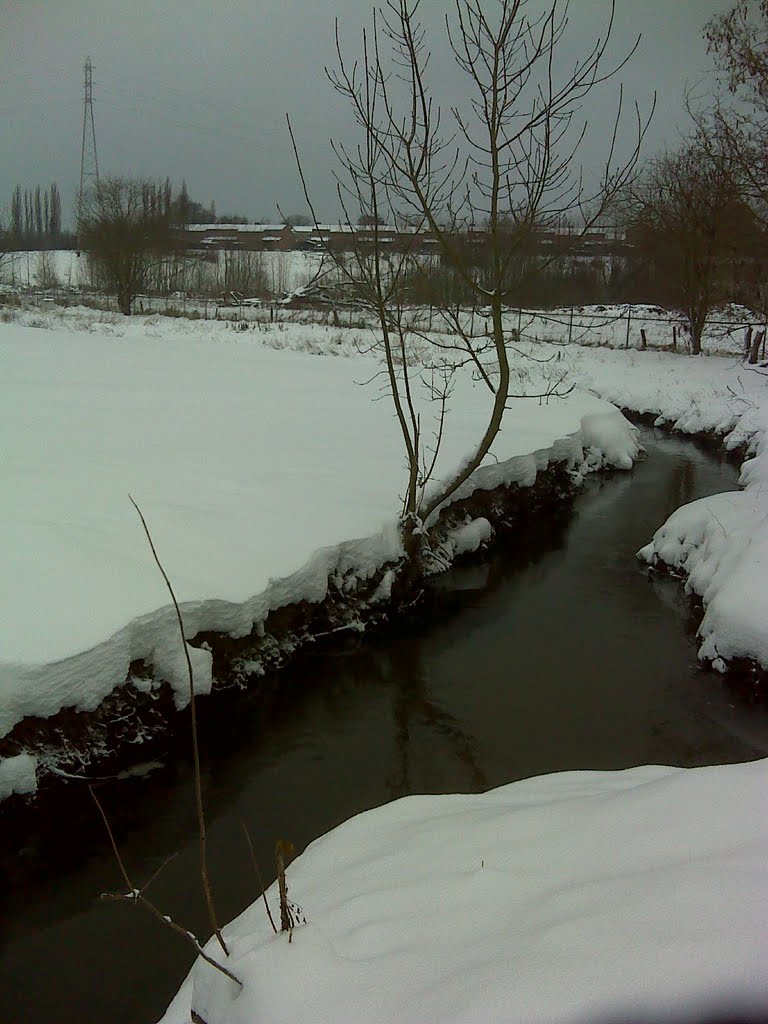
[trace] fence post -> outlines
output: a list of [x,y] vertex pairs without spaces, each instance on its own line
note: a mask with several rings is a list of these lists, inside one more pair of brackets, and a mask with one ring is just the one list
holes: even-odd
[[748,358],[750,352],[751,346],[752,333],[753,333],[751,324],[746,329],[744,339],[744,344],[743,355],[745,359]]
[[673,331],[672,350],[676,352],[677,350],[677,329],[676,324],[673,323]]
[[761,343],[763,343],[765,336],[765,331],[758,331],[754,336],[752,342],[748,361],[750,365],[755,365],[758,361]]
[[631,307],[627,306],[627,323],[625,343],[625,348],[629,348],[630,333],[631,321]]
[[568,336],[568,344],[570,345],[572,341],[573,327],[574,308],[572,304],[570,311],[569,321]]
[[640,335],[641,333],[641,348],[644,352],[647,348],[647,341],[645,329],[641,327]]

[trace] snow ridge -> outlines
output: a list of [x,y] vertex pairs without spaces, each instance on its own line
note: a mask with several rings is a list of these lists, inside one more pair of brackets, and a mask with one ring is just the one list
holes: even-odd
[[[533,778],[477,795],[411,796],[354,817],[310,845],[288,870],[290,891],[301,904],[308,923],[293,930],[293,938],[273,934],[260,900],[223,929],[231,954],[226,964],[243,982],[242,990],[199,959],[160,1024],[183,1024],[193,1008],[208,1024],[247,1024],[260,1018],[278,1024],[304,1020],[319,1024],[422,1024],[426,1021],[483,1024],[581,1024],[585,1021],[734,1019],[739,1010],[762,1020],[768,1007],[765,985],[768,818],[764,813],[768,760],[748,764],[689,769],[651,766],[615,772],[574,771]],[[266,895],[277,906],[276,883]]]

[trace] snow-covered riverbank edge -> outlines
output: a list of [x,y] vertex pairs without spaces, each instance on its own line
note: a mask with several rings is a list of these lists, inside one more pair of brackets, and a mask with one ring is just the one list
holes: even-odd
[[[288,935],[273,934],[260,899],[223,930],[230,952],[226,965],[242,982],[242,989],[198,959],[161,1024],[187,1024],[193,1009],[206,1024],[251,1024],[253,1020],[331,1022],[491,1024],[584,1024],[650,1022],[763,1021],[768,1013],[765,914],[768,898],[768,819],[764,813],[768,760],[746,764],[689,769],[649,766],[614,772],[568,772],[532,778],[477,795],[411,796],[354,817],[310,845],[288,870],[289,893],[307,920]],[[276,915],[278,899],[276,882],[266,894]],[[213,940],[207,953],[222,956]]]
[[[3,457],[4,524],[0,690],[0,795],[34,792],[36,773],[85,775],[128,743],[135,762],[137,743],[158,731],[188,699],[188,677],[173,611],[127,498],[129,490],[140,501],[181,603],[198,692],[209,693],[215,678],[237,683],[277,665],[299,646],[333,630],[364,627],[408,600],[395,586],[402,555],[395,517],[404,468],[392,411],[359,385],[377,365],[363,358],[332,360],[271,350],[255,340],[224,345],[199,339],[131,340],[4,326],[2,335],[3,435],[14,439]],[[561,402],[513,402],[491,461],[455,497],[434,537],[436,572],[489,540],[513,514],[520,519],[558,503],[580,476],[605,466],[630,467],[639,449],[632,429],[612,405],[575,392]],[[454,395],[438,473],[450,471],[472,445],[488,405],[485,391],[466,378]]]
[[[314,844],[289,869],[291,896],[302,905],[309,925],[296,931],[291,946],[271,933],[260,903],[229,925],[234,967],[247,983],[239,995],[198,964],[165,1021],[188,1021],[191,1003],[208,1024],[260,1019],[360,1020],[572,1021],[697,1019],[725,1010],[766,1015],[764,909],[768,895],[764,804],[766,761],[750,765],[687,771],[650,767],[615,773],[579,772],[543,777],[478,796],[413,798],[358,816]],[[18,644],[55,646],[86,607],[100,625],[124,611],[125,596],[161,611],[165,595],[124,494],[130,489],[141,500],[189,614],[240,622],[236,588],[253,586],[260,556],[271,564],[259,593],[294,594],[297,580],[323,587],[341,604],[322,626],[354,622],[357,597],[375,595],[398,556],[393,524],[402,469],[394,424],[354,381],[364,378],[365,361],[325,360],[265,353],[254,341],[212,347],[178,340],[134,341],[53,337],[38,347],[28,332],[3,406],[20,435],[14,496],[21,550],[36,556],[15,578],[6,609],[12,623],[18,598],[36,597]],[[712,432],[745,445],[759,444],[761,398],[734,364],[642,353],[567,352],[574,379],[629,409],[652,412],[691,436]],[[603,463],[607,440],[582,431],[620,422],[604,403],[574,395],[579,403],[543,409],[529,403],[509,424],[506,442],[522,445],[488,470],[510,474],[510,460],[523,474],[509,497],[530,498],[547,482],[564,498],[555,476],[587,455],[589,469]],[[493,511],[469,505],[445,529],[446,552],[453,554],[487,534]],[[156,690],[138,673],[134,684],[113,691],[174,711],[172,682]],[[321,601],[294,601],[265,611],[287,618],[284,636],[291,643],[297,608],[329,616]],[[458,406],[451,460],[460,458],[473,415],[471,399]],[[380,538],[369,576],[353,570],[366,542],[343,543],[348,537]],[[212,564],[223,564],[226,592],[214,601],[200,593]],[[13,787],[34,786],[29,762],[5,761]],[[96,584],[78,571],[74,592],[66,574],[83,564],[90,574],[102,567]],[[387,608],[385,586],[366,613],[378,615]],[[309,494],[314,498],[306,521],[294,516]],[[355,450],[366,452],[361,472],[349,463]],[[59,465],[78,474],[76,488],[58,472]],[[254,419],[254,397],[266,403],[267,415]],[[293,409],[311,408],[311,418],[293,422]],[[277,547],[270,522],[291,542]],[[329,466],[328,455],[340,445],[342,458]],[[119,578],[130,583],[128,595],[113,586]],[[27,408],[32,381],[40,398]],[[467,497],[480,501],[494,491],[477,491]],[[299,461],[287,473],[287,452]],[[130,713],[122,727],[136,728]]]
[[741,459],[740,490],[707,497],[677,509],[637,554],[652,567],[681,577],[688,593],[702,605],[698,652],[700,659],[731,678],[749,695],[765,698],[768,685],[768,621],[764,612],[768,595],[768,379],[763,371],[758,373],[731,360],[715,358],[702,359],[655,353],[637,354],[621,363],[618,352],[583,356],[576,352],[572,358],[593,391],[622,408],[626,414],[671,432],[716,443],[722,451]]
[[[366,549],[362,541],[325,550],[297,575],[317,577],[318,566],[324,563],[325,596],[299,597],[271,608],[270,595],[262,595],[269,610],[247,635],[240,637],[207,629],[190,638],[190,651],[204,644],[210,656],[209,689],[200,692],[212,697],[234,688],[257,689],[263,676],[283,667],[312,647],[315,651],[347,633],[394,627],[402,616],[413,620],[431,614],[432,591],[407,584],[401,574],[404,564],[400,556],[382,562],[354,560],[354,554]],[[23,798],[66,782],[98,779],[130,771],[139,755],[143,764],[159,750],[167,749],[169,735],[181,729],[186,744],[188,723],[179,717],[186,695],[158,676],[156,666],[142,661],[131,663],[124,685],[115,686],[94,709],[83,711],[68,706],[48,717],[30,716],[21,720],[0,743],[0,750],[10,752],[0,759],[0,801],[15,794]],[[459,561],[484,560],[496,544],[510,543],[517,550],[534,531],[541,531],[542,515],[551,520],[567,512],[577,489],[578,476],[569,471],[567,461],[554,461],[537,471],[535,482],[527,487],[514,482],[488,490],[478,489],[448,509],[433,534],[440,560],[437,571],[447,570]],[[285,592],[300,595],[301,580],[291,578],[278,582]],[[0,814],[8,812],[10,803],[0,804]],[[169,634],[176,624],[167,622]],[[370,538],[371,549],[378,538]]]

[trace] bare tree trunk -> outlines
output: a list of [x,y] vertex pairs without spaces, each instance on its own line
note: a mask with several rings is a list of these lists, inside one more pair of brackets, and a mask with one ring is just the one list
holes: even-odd
[[751,351],[751,344],[752,340],[753,332],[752,326],[751,325],[746,328],[744,340],[744,359],[749,358]]
[[765,331],[756,331],[752,340],[748,361],[751,366],[758,363],[760,346],[765,335]]
[[[450,53],[474,95],[464,110],[442,111],[430,95],[425,74],[430,55],[417,16],[420,0],[392,0],[374,12],[372,31],[363,33],[362,59],[345,63],[337,34],[338,68],[327,73],[336,90],[349,102],[363,137],[358,147],[335,147],[344,173],[337,180],[340,203],[360,210],[365,228],[367,250],[355,253],[361,280],[350,282],[379,318],[385,377],[403,438],[408,466],[408,482],[401,521],[406,554],[417,559],[433,518],[492,452],[510,396],[510,369],[502,315],[518,282],[520,261],[530,250],[537,231],[571,211],[588,231],[632,175],[647,122],[637,118],[637,145],[617,167],[613,143],[609,142],[599,184],[591,195],[574,169],[584,131],[574,123],[585,95],[615,74],[629,57],[607,71],[603,66],[614,13],[613,0],[607,30],[581,60],[560,69],[559,44],[568,22],[558,0],[549,0],[531,21],[521,0],[458,0],[447,28]],[[440,424],[431,447],[429,433],[423,430],[415,390],[424,380],[424,367],[414,367],[406,341],[414,336],[435,349],[451,350],[440,369],[468,367],[483,380],[491,395],[486,424],[470,458],[438,483],[433,480],[445,411],[446,388],[432,388],[431,396],[441,402]],[[425,273],[415,250],[392,271],[392,250],[379,225],[399,222],[413,232],[426,232],[458,290],[439,311],[450,331],[449,340],[438,345],[403,306],[414,274]],[[563,377],[515,397],[546,397],[568,393]],[[475,310],[490,308],[490,330],[474,333]],[[621,102],[609,137],[615,141],[621,115]],[[297,152],[299,171],[308,204],[312,208]],[[556,256],[535,265],[543,274]],[[451,117],[454,135],[443,126]]]
[[132,315],[132,299],[133,297],[129,289],[123,288],[119,288],[117,294],[117,299],[119,311],[126,316]]

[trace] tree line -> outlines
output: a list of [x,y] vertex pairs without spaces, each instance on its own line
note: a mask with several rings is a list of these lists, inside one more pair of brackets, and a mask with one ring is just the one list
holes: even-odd
[[70,238],[62,229],[62,206],[60,190],[54,181],[50,186],[44,188],[37,184],[34,188],[23,188],[17,184],[12,194],[10,205],[10,216],[5,238],[11,249],[36,248],[54,248],[66,243]]
[[[478,178],[463,180],[463,192],[450,192],[466,157],[480,152],[470,138],[459,161],[448,165],[448,148],[431,129],[429,107],[417,110],[410,142],[430,136],[419,158],[420,180],[388,186],[374,204],[355,178],[340,193],[348,224],[366,226],[366,260],[372,257],[371,238],[385,224],[421,225],[439,239],[439,258],[426,268],[413,258],[397,277],[402,296],[432,304],[471,303],[498,284],[502,302],[525,305],[624,301],[657,303],[681,309],[689,320],[692,350],[698,353],[707,316],[716,304],[735,300],[768,317],[765,257],[768,217],[768,0],[740,0],[702,29],[725,88],[695,105],[689,96],[690,130],[682,143],[641,162],[636,148],[628,162],[594,189],[568,193],[568,160],[578,164],[578,144],[570,154],[561,146],[577,112],[542,109],[496,153],[493,146],[485,154],[509,177],[490,205]],[[179,186],[115,177],[90,190],[78,212],[78,238],[102,267],[104,285],[119,294],[121,307],[129,312],[130,298],[145,288],[150,266],[179,247],[177,228],[188,224],[246,220],[238,215],[217,216],[214,202],[207,206],[191,199],[185,181]],[[61,200],[55,183],[49,189],[14,190],[8,235],[12,247],[39,246],[61,237]],[[374,78],[363,96],[336,74],[336,87],[352,104],[354,115],[381,166],[399,138],[394,125],[385,139],[374,132],[369,109],[385,86]],[[590,257],[574,252],[582,238],[606,220],[622,228],[627,242],[612,254]],[[535,236],[552,229],[567,214],[574,225],[573,247],[543,255]],[[529,27],[538,50],[555,46],[564,28],[556,2],[548,16]],[[492,82],[483,80],[483,66],[466,64],[466,55],[459,62],[483,102],[492,97]],[[511,118],[523,119],[517,80],[511,77],[499,96]],[[596,55],[587,55],[572,90],[582,96],[595,84],[588,76]],[[471,247],[460,241],[481,227],[484,245]],[[523,9],[498,0],[502,19]],[[417,59],[404,40],[404,57],[413,69]],[[365,149],[349,160],[362,173]],[[490,30],[488,20],[480,18],[478,43]],[[407,180],[409,153],[395,171]],[[637,120],[638,148],[648,125]],[[511,63],[520,65],[520,54],[510,54]],[[560,98],[554,93],[549,106],[556,108]]]

